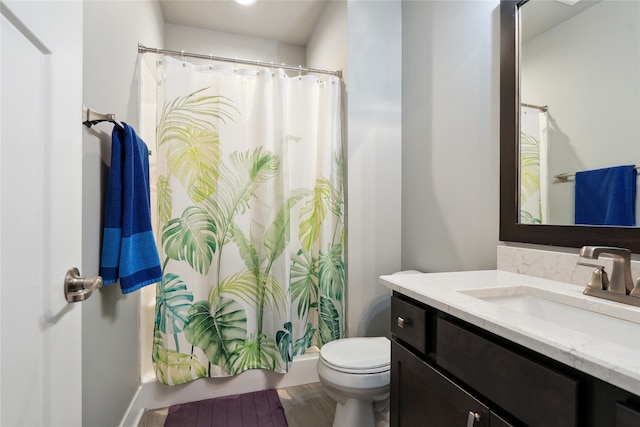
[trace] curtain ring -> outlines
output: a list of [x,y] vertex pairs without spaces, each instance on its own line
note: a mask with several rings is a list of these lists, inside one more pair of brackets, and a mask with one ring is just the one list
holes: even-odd
[[302,67],[303,66],[299,65],[299,73],[298,75],[300,81],[301,79]]
[[183,65],[183,67],[186,67],[186,63],[184,54],[184,50],[182,50],[181,53]]

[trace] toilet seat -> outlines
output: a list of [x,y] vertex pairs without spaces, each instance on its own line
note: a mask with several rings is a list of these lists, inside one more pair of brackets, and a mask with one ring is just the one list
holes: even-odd
[[372,374],[385,372],[390,370],[390,341],[385,337],[359,337],[357,338],[350,338],[333,341],[326,344],[321,348],[320,354],[321,362],[332,369],[341,372],[352,374]]

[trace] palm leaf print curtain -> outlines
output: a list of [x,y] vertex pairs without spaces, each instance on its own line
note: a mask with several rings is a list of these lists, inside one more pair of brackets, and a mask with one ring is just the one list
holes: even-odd
[[233,66],[193,65],[165,56],[159,64],[157,144],[158,154],[157,176],[159,245],[164,278],[157,288],[153,359],[157,377],[166,384],[180,384],[202,377],[230,376],[255,367],[285,373],[296,354],[344,336],[344,299],[345,279],[343,163],[341,117],[341,81],[335,77],[302,76],[288,77],[283,71],[270,69],[237,69]]
[[548,223],[548,160],[547,156],[548,122],[548,113],[529,107],[521,106],[520,135],[520,222],[527,224],[543,224]]

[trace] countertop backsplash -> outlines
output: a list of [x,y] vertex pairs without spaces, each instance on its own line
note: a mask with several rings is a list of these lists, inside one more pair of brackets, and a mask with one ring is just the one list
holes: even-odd
[[[609,256],[604,256],[596,260],[582,258],[578,255],[579,249],[568,248],[575,253],[552,250],[546,250],[513,246],[502,244],[497,246],[497,269],[545,279],[568,283],[584,287],[588,282],[594,269],[590,267],[576,265],[580,261],[603,265],[607,273],[611,278],[612,260]],[[634,284],[640,275],[640,261],[632,259],[631,264],[632,277]]]

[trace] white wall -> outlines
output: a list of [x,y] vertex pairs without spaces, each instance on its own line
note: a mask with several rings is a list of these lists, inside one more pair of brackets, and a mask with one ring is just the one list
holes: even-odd
[[[300,65],[305,66],[305,47],[291,45],[270,40],[222,32],[171,24],[165,24],[165,48],[172,50],[209,54],[226,57],[260,61],[279,63],[296,66]],[[190,62],[197,63],[197,61],[190,58]]]
[[347,268],[348,336],[389,335],[389,292],[377,282],[380,275],[399,271],[401,263],[401,153],[402,143],[401,114],[402,21],[400,0],[376,1],[349,0],[348,5],[348,79],[346,83],[347,97],[347,243],[348,247]]
[[347,0],[334,0],[327,3],[320,18],[317,23],[315,28],[310,37],[306,47],[306,63],[308,67],[329,70],[343,70],[343,81],[347,82],[348,78],[347,62],[348,60],[348,38],[347,29],[348,25]]
[[389,335],[389,292],[378,283],[378,276],[401,270],[400,230],[401,208],[401,89],[402,16],[400,0],[373,1],[347,0],[328,3],[307,45],[307,66],[321,69],[342,70],[345,90],[346,131],[347,249],[347,336],[360,336]]
[[[138,124],[138,104],[136,74],[137,46],[138,42],[152,46],[163,47],[163,21],[159,3],[154,0],[121,2],[107,1],[85,1],[84,6],[84,36],[83,103],[96,111],[116,114],[117,118],[130,124],[135,128]],[[118,425],[139,386],[138,317],[139,303],[138,292],[123,297],[117,284],[104,288],[83,303],[83,363],[82,367],[83,385],[83,425],[98,427]],[[98,271],[103,213],[103,201],[110,156],[110,139],[112,124],[104,123],[84,131],[83,162],[83,274],[95,275]],[[78,119],[81,112],[78,105]]]
[[549,106],[550,127],[549,138],[549,174],[550,222],[556,224],[573,224],[575,181],[554,182],[553,175],[628,164],[640,164],[640,37],[640,1],[603,1],[571,19],[531,40],[522,47],[521,62],[522,102]]
[[429,272],[496,268],[499,216],[499,1],[406,1],[402,2],[403,49],[402,62],[402,268]]

